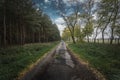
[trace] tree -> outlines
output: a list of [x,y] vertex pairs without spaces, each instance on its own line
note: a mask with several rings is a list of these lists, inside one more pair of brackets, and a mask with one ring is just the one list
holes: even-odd
[[65,28],[62,34],[62,39],[66,41],[67,40],[69,40],[69,42],[71,37],[70,32],[68,28]]
[[[112,22],[111,29],[111,35],[110,44],[114,43],[113,42],[114,36],[114,30],[117,26],[117,19],[119,15],[120,11],[119,13],[120,5],[120,4],[119,0],[116,0],[112,1],[114,7],[113,12]],[[111,8],[112,8],[112,7],[111,6]]]
[[102,21],[103,16],[99,16],[95,22],[95,26],[94,29],[95,31],[94,36],[95,34],[94,39],[94,43],[96,43],[96,39],[98,35],[101,31],[98,32],[98,31],[100,28],[103,22]]
[[[74,44],[76,43],[75,38],[75,27],[77,23],[79,16],[80,7],[79,9],[80,3],[80,1],[78,0],[72,0],[68,3],[70,3],[70,5],[67,11],[65,8],[67,7],[63,4],[59,3],[58,9],[59,7],[61,17],[63,18],[66,24],[66,25],[68,28],[70,32],[72,40]],[[68,15],[68,11],[71,10],[72,10],[72,13]],[[64,6],[63,7],[63,5],[64,5]]]
[[114,35],[117,36],[118,42],[119,45],[120,43],[120,24],[117,24],[114,31]]
[[75,38],[75,33],[74,35],[75,31],[75,27],[77,22],[77,15],[73,16],[75,15],[71,15],[67,17],[63,16],[64,19],[67,24],[67,26],[70,32],[71,36],[72,39],[74,44],[76,43]]
[[87,23],[83,29],[84,36],[88,37],[87,38],[88,43],[89,41],[89,36],[91,36],[93,32],[93,24],[91,23]]
[[83,14],[83,18],[87,21],[85,21],[86,24],[83,30],[84,34],[84,36],[88,37],[87,38],[88,43],[89,41],[89,36],[91,36],[94,29],[93,28],[93,18],[92,14],[93,14],[94,0],[87,0],[86,4],[85,2],[84,4],[84,8],[85,10]]
[[83,42],[83,33],[81,27],[78,25],[76,25],[75,30],[75,38],[76,38],[78,42]]
[[120,7],[119,5],[120,3],[118,0],[101,0],[100,7],[100,11],[99,9],[98,14],[103,16],[102,21],[104,22],[102,26],[101,25],[102,35],[102,39],[104,44],[104,36],[106,28],[109,27],[111,29],[110,33],[111,35],[110,40],[110,44],[114,43],[113,42],[114,36],[114,30],[116,26],[118,14],[120,13],[118,11]]

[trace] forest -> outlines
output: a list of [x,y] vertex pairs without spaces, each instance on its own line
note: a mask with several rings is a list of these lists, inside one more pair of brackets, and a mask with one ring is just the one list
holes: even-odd
[[40,43],[54,41],[60,40],[60,36],[59,31],[56,24],[52,22],[52,21],[48,15],[44,13],[43,13],[41,9],[37,8],[34,2],[30,0],[0,0],[0,47],[5,47],[13,45],[22,45],[30,43],[35,43],[42,42]]

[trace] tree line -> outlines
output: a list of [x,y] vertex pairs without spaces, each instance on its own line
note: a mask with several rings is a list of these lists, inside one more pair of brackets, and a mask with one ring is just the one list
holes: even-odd
[[[63,34],[63,39],[68,38],[67,33],[70,36],[74,44],[76,41],[80,41],[80,42],[85,40],[85,39],[89,42],[91,37],[94,41],[93,41],[95,44],[97,39],[98,41],[98,35],[101,35],[102,43],[105,43],[106,38],[105,36],[109,37],[109,43],[112,44],[113,44],[113,40],[118,40],[118,44],[120,40],[120,22],[119,24],[120,18],[120,1],[118,0],[102,0],[98,1],[92,0],[87,0],[83,2],[78,1],[80,0],[76,0],[72,2],[76,3],[76,5],[73,4],[73,7],[69,8],[72,9],[73,13],[69,15],[64,13],[65,11],[62,14],[62,16],[64,20],[67,27],[64,31]],[[60,11],[62,12],[61,9]]]
[[[109,36],[110,40],[110,44],[114,43],[113,42],[113,38],[114,40],[116,35],[119,40],[120,38],[120,22],[119,24],[120,16],[120,1],[118,0],[102,0],[98,5],[97,10],[98,8],[97,12],[98,16],[97,23],[100,25],[97,25],[97,29],[98,27],[101,31],[102,35],[102,40],[104,44],[104,38],[105,34],[109,34],[110,38]],[[109,31],[107,33],[106,31],[109,27]]]
[[60,36],[59,31],[56,24],[53,23],[48,15],[44,14],[41,9],[37,8],[35,3],[32,2],[32,0],[0,0],[0,47],[4,47],[12,45],[22,45],[28,43],[29,43],[46,42],[60,40]]

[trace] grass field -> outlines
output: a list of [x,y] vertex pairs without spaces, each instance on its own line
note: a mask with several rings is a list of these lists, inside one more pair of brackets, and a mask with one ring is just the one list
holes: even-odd
[[73,50],[72,51],[79,55],[79,57],[85,61],[88,61],[91,66],[95,68],[99,71],[105,76],[107,80],[120,80],[120,46],[116,45],[102,44],[86,43],[82,43],[80,44],[69,44],[69,48]]
[[31,44],[25,45],[22,47],[18,47],[18,46],[5,49],[0,49],[0,80],[15,80],[16,77],[18,77],[18,74],[27,67],[35,62],[40,58],[47,52],[54,47],[56,47],[54,46],[58,43],[44,43],[42,44]]

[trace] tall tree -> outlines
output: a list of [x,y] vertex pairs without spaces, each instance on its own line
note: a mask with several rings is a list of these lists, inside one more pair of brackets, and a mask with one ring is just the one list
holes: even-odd
[[[75,27],[77,23],[79,17],[79,13],[80,9],[79,6],[81,5],[79,0],[70,0],[72,1],[68,2],[70,5],[67,11],[66,8],[65,10],[66,6],[65,7],[61,5],[65,5],[63,4],[59,4],[59,7],[58,5],[60,12],[60,14],[64,20],[66,24],[66,25],[68,28],[70,32],[72,40],[74,44],[76,43],[75,36]],[[72,10],[72,13],[70,14],[68,14],[69,10]]]
[[67,28],[65,28],[62,34],[62,39],[66,41],[68,40],[69,42],[71,37],[69,29]]
[[84,28],[83,31],[85,37],[87,37],[87,41],[89,42],[89,36],[91,36],[93,32],[93,24],[91,23],[87,23]]
[[94,25],[95,27],[94,26],[95,33],[93,34],[94,36],[94,43],[96,43],[96,39],[98,35],[98,33],[99,35],[101,31],[99,30],[103,22],[102,21],[103,16],[98,16],[97,20],[96,20]]
[[87,38],[88,43],[89,41],[89,36],[91,36],[93,31],[93,15],[92,17],[93,13],[94,1],[95,0],[88,0],[86,1],[88,2],[84,3],[84,7],[85,11],[84,10],[83,16],[86,20],[85,24],[86,22],[86,24],[83,30],[84,32],[84,34]]
[[84,38],[82,30],[80,26],[80,25],[77,24],[75,28],[75,36],[77,40],[77,42],[83,42],[83,36]]
[[119,11],[118,11],[120,7],[120,5],[119,7],[120,1],[118,0],[101,0],[99,8],[100,8],[98,12],[98,14],[103,16],[102,20],[103,22],[101,27],[102,33],[102,39],[104,44],[104,38],[105,30],[109,27],[111,29],[110,33],[111,35],[110,40],[110,44],[114,43],[113,42],[114,36],[114,30],[116,26],[117,20],[118,14],[119,16]]

